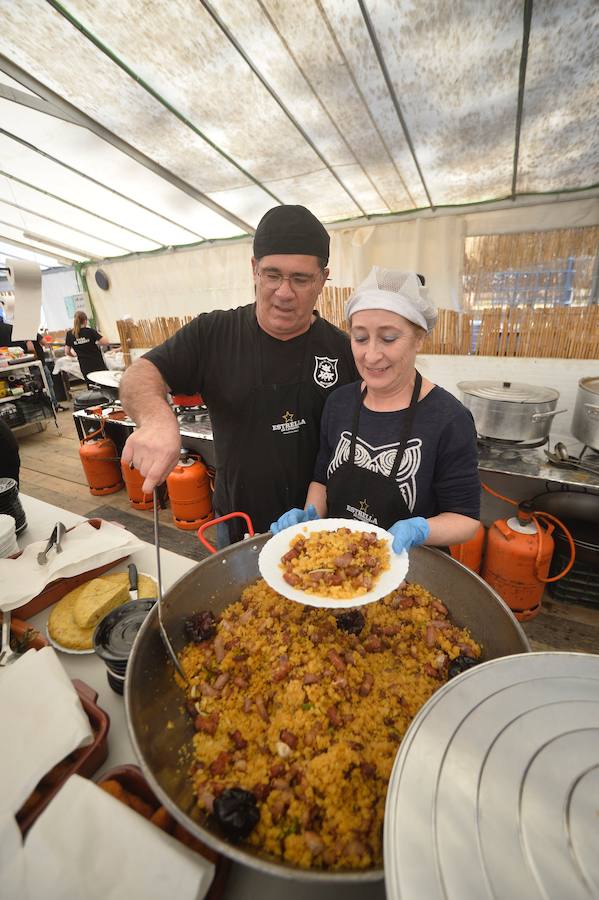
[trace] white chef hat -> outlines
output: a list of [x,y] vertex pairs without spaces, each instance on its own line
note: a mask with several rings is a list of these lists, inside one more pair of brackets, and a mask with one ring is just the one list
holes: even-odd
[[349,321],[353,314],[361,310],[380,309],[398,314],[429,332],[434,326],[437,316],[437,310],[421,280],[421,276],[413,272],[406,272],[374,266],[366,278],[350,296],[345,307],[345,316]]

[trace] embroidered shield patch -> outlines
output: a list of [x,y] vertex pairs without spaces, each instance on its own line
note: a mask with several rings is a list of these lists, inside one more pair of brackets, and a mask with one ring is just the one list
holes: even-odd
[[336,384],[338,380],[338,373],[337,369],[338,359],[331,359],[327,357],[315,357],[314,379],[317,385],[323,388],[330,388]]

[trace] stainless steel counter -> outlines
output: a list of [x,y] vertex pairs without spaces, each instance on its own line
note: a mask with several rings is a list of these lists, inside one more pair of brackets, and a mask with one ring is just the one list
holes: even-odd
[[[198,453],[206,464],[214,467],[216,465],[212,430],[208,411],[201,414],[197,421],[188,422],[179,420],[182,448]],[[97,414],[89,413],[83,410],[73,413],[80,437],[84,437],[82,432],[84,420],[101,421]],[[135,422],[127,417],[122,419],[104,419],[104,423],[110,423],[110,428],[115,425],[132,432],[135,427]]]
[[[573,469],[559,467],[550,463],[545,454],[543,447],[529,450],[516,450],[508,449],[502,450],[486,447],[479,447],[479,470],[504,474],[509,474],[555,482],[570,486],[590,488],[599,491],[599,455],[589,456],[588,460],[598,468],[597,474]],[[587,462],[587,457],[582,461]]]

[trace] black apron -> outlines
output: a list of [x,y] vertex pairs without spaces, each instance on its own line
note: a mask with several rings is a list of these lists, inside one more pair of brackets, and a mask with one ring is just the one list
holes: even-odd
[[361,393],[356,404],[353,421],[350,448],[348,458],[332,475],[327,483],[327,507],[329,517],[352,518],[387,529],[397,521],[409,518],[413,515],[406,503],[396,483],[396,479],[411,432],[422,383],[422,376],[416,371],[415,383],[409,407],[404,422],[393,466],[388,476],[355,465],[355,451],[359,425],[359,418],[366,390]]
[[[294,507],[303,508],[308,486],[311,481],[319,443],[320,420],[325,399],[318,390],[311,376],[311,351],[313,345],[310,328],[303,338],[299,381],[288,384],[265,384],[263,373],[263,349],[260,330],[255,333],[254,384],[247,403],[236,421],[237,454],[229,454],[223,484],[228,511],[242,511],[250,514],[256,534],[269,530],[270,524],[286,511]],[[246,524],[240,518],[228,521],[231,542],[242,540]]]

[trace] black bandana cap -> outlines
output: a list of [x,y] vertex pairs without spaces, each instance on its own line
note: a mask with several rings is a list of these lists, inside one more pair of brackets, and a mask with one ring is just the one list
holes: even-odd
[[293,254],[314,256],[324,260],[325,266],[329,258],[330,237],[323,225],[308,209],[300,205],[282,205],[273,208],[264,214],[257,227],[253,244],[254,258],[259,259],[265,256],[283,254]]

